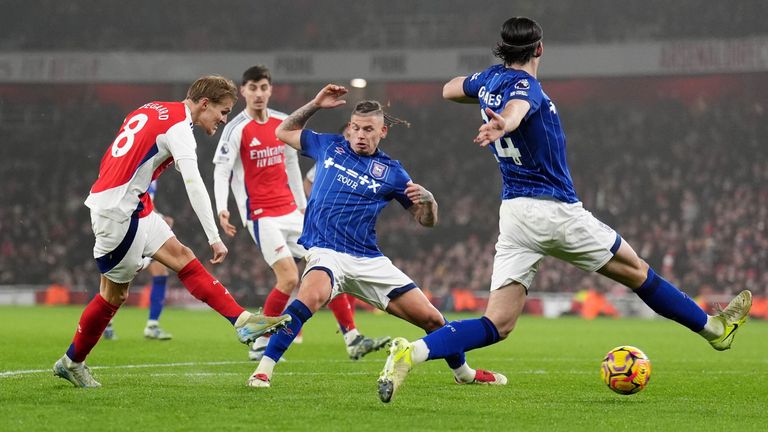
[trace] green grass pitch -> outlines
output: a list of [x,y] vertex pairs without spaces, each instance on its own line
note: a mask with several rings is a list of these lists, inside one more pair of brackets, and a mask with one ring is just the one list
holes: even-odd
[[[101,341],[87,359],[102,389],[76,389],[64,380],[53,377],[50,368],[69,346],[81,307],[0,307],[0,431],[151,430],[355,431],[582,430],[715,430],[764,431],[768,422],[768,322],[750,321],[738,334],[732,350],[718,353],[696,335],[667,320],[600,319],[593,321],[568,318],[553,320],[523,316],[509,340],[468,354],[471,365],[505,373],[511,382],[503,387],[455,385],[443,360],[417,366],[389,405],[378,401],[375,382],[386,357],[382,350],[354,363],[348,359],[331,314],[323,310],[305,327],[303,344],[289,348],[286,362],[278,364],[270,389],[250,389],[244,384],[256,365],[247,360],[247,348],[237,342],[231,325],[211,311],[165,310],[161,322],[175,337],[167,342],[144,340],[142,333],[146,310],[125,308],[115,318],[118,341]],[[649,386],[637,395],[615,395],[599,379],[599,363],[607,350],[622,344],[636,345],[650,357],[653,369]],[[421,331],[393,317],[381,314],[357,313],[358,326],[365,334],[420,337]],[[449,315],[449,320],[468,316]]]

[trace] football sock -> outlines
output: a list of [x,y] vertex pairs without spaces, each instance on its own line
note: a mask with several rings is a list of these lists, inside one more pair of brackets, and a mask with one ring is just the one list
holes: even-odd
[[355,310],[355,304],[356,298],[353,296],[349,294],[345,293],[341,294],[340,295],[345,297],[347,300],[349,304],[352,315],[354,318]]
[[204,302],[227,319],[234,325],[236,320],[245,310],[235,301],[226,288],[205,269],[198,259],[194,259],[177,274],[182,283],[195,298]]
[[67,357],[74,362],[83,362],[92,349],[96,344],[107,326],[115,314],[119,307],[111,304],[104,299],[99,293],[88,304],[81,315],[76,333],[70,346],[66,353]]
[[649,267],[647,278],[645,281],[635,292],[648,306],[658,314],[662,316],[675,321],[687,327],[691,330],[698,333],[702,331],[707,323],[708,315],[688,296],[673,285],[658,275]]
[[722,336],[725,330],[725,325],[721,320],[716,318],[712,316],[707,316],[707,322],[702,330],[697,333],[703,337],[703,338],[709,341],[714,340]]
[[152,286],[150,296],[149,316],[149,320],[158,320],[162,311],[166,293],[167,280],[167,276],[154,276],[152,280]]
[[[461,352],[461,354],[451,355],[445,358],[446,361],[450,368],[456,373],[462,366],[466,364],[466,360],[465,353]],[[444,325],[450,323],[445,316],[443,315]],[[428,334],[432,332],[428,332]]]
[[290,297],[290,295],[282,292],[276,288],[273,288],[268,295],[264,305],[264,315],[272,317],[275,316],[279,316],[283,312]]
[[355,340],[360,334],[358,330],[357,329],[353,329],[343,334],[345,345],[349,347],[351,343],[355,341]]
[[478,319],[473,319],[451,322],[421,339],[428,351],[427,359],[445,358],[461,354],[474,349],[490,345],[499,341],[499,335],[495,325],[485,316]]
[[347,297],[343,295],[338,295],[328,303],[328,307],[333,313],[341,330],[341,332],[345,334],[356,327],[355,325],[351,307]]
[[265,355],[260,361],[258,366],[254,373],[255,374],[265,374],[271,379],[276,361],[269,357]]
[[292,320],[288,325],[271,336],[264,355],[277,362],[288,348],[305,323],[312,317],[312,313],[304,303],[296,299],[286,308],[285,313],[291,316]]

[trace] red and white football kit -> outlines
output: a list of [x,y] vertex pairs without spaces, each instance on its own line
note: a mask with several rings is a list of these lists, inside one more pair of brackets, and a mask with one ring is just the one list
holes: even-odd
[[274,131],[285,118],[285,114],[269,109],[268,118],[264,123],[259,123],[244,110],[230,121],[225,127],[214,157],[214,191],[217,213],[226,210],[230,185],[238,207],[241,219],[260,248],[265,259],[270,266],[285,257],[303,258],[307,251],[297,243],[303,224],[303,216],[301,212],[306,206],[297,151],[277,139]]
[[[192,130],[191,113],[183,102],[152,102],[144,105],[128,115],[122,125],[117,136],[102,158],[98,178],[93,185],[85,203],[91,210],[92,225],[96,239],[94,250],[94,257],[101,272],[112,281],[119,283],[130,282],[141,267],[143,256],[152,256],[173,234],[170,228],[160,216],[153,212],[153,204],[148,191],[151,181],[156,179],[173,161],[185,177],[200,177],[197,167],[196,143]],[[200,179],[189,192],[190,200],[211,244],[220,240],[205,186]]]

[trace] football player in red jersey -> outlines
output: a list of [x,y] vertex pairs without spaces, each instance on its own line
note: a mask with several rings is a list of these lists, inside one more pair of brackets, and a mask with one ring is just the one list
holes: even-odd
[[152,200],[147,192],[152,182],[173,162],[182,176],[190,202],[206,234],[213,253],[212,264],[221,263],[229,251],[221,240],[213,217],[209,196],[198,170],[195,139],[192,130],[194,124],[212,136],[220,124],[224,124],[237,98],[237,90],[233,82],[220,76],[206,76],[194,81],[183,102],[150,102],[129,114],[102,159],[98,176],[85,203],[90,209],[92,225],[95,236],[94,257],[101,274],[100,291],[83,311],[73,341],[66,353],[53,365],[54,374],[69,381],[77,387],[101,387],[83,361],[98,341],[108,323],[127,298],[130,283],[142,266],[143,257],[151,257],[177,273],[180,280],[193,296],[206,303],[232,323],[241,342],[250,343],[263,334],[284,324],[290,317],[267,317],[246,312],[231,296],[225,287],[211,276],[189,248],[180,243],[162,217],[153,211]]

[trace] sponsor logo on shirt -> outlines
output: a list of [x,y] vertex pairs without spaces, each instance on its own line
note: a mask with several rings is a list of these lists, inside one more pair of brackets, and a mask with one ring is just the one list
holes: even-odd
[[338,146],[336,147],[335,148],[335,153],[338,154],[343,154],[345,153],[345,149],[343,147],[339,146]]
[[261,145],[261,142],[255,137],[253,137],[251,142],[249,143],[249,147],[253,147]]
[[528,80],[526,79],[521,79],[521,80],[516,83],[515,82],[514,88],[517,89],[522,90],[526,90],[530,89],[530,84]]

